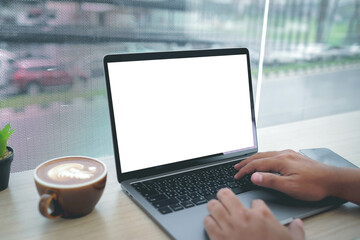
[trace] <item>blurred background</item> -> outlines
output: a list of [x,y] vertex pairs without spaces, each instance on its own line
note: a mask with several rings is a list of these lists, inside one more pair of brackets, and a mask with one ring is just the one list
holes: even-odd
[[[55,157],[67,155],[84,155],[97,157],[113,155],[109,115],[102,61],[103,56],[109,53],[147,52],[238,47],[249,47],[254,91],[257,84],[262,31],[264,19],[265,0],[161,0],[157,1],[141,0],[74,0],[70,1],[24,0],[1,0],[0,5],[0,128],[10,122],[15,131],[8,144],[15,150],[15,160],[12,165],[12,172],[32,169],[42,162]],[[352,111],[360,109],[360,0],[269,0],[269,9],[261,91],[260,112],[257,124],[260,128]]]

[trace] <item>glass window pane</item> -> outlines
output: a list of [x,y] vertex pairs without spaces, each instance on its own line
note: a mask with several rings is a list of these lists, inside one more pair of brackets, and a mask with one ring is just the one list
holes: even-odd
[[360,96],[358,92],[360,85],[358,77],[360,73],[360,35],[359,26],[360,2],[356,0],[341,1],[337,0],[270,0],[264,63],[264,71],[260,106],[259,125],[261,127],[352,111],[360,109]]
[[[107,53],[121,53],[233,47],[246,47],[250,49],[254,85],[256,85],[265,0],[230,1],[226,0],[208,0],[120,1],[23,1],[0,1],[0,59],[1,63],[0,76],[0,127],[10,122],[16,131],[8,142],[16,152],[12,167],[12,172],[31,169],[44,161],[55,157],[67,155],[85,155],[93,157],[112,156],[113,151],[102,59]],[[3,59],[14,59],[13,64],[4,65]]]

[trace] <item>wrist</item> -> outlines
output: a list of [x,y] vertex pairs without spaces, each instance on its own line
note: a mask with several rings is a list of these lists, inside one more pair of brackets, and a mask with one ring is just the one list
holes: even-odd
[[325,196],[326,197],[332,196],[333,197],[338,197],[342,194],[340,193],[342,182],[342,175],[343,177],[342,169],[337,167],[329,166],[324,176],[323,177],[323,185]]
[[349,201],[353,202],[360,205],[360,195],[358,190],[360,189],[360,169],[356,168],[331,167],[324,177],[324,181],[328,182],[323,185],[325,190],[326,196],[331,196],[340,198]]
[[354,171],[356,169],[337,167],[333,167],[332,166],[330,175],[328,176],[329,182],[328,180],[327,188],[328,196],[331,196],[340,198],[345,199],[347,200],[348,196],[348,187],[353,185],[354,183]]

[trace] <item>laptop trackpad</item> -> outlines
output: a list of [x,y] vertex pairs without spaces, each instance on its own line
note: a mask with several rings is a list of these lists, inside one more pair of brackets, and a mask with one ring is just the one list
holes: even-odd
[[261,189],[241,194],[237,196],[242,202],[246,207],[251,208],[251,202],[255,199],[260,199],[264,200],[271,210],[277,220],[284,224],[291,222],[293,218],[303,218],[319,213],[328,209],[339,205],[345,202],[345,201],[335,198],[327,198],[317,202],[310,202],[297,200],[277,191],[272,190],[268,189]]

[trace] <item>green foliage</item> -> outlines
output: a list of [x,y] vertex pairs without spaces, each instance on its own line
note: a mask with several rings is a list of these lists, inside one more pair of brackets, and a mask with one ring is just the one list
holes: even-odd
[[71,92],[48,93],[42,93],[36,96],[22,95],[18,95],[4,99],[0,100],[0,108],[16,108],[20,109],[32,104],[46,105],[47,104],[58,101],[59,102],[71,101],[72,99],[79,98],[83,98],[90,99],[97,96],[106,96],[106,88],[102,89],[90,91],[81,93],[70,91]]
[[14,129],[10,131],[10,123],[9,123],[1,130],[0,131],[0,159],[3,155],[4,156],[6,150],[7,144],[7,142],[12,133],[16,130]]

